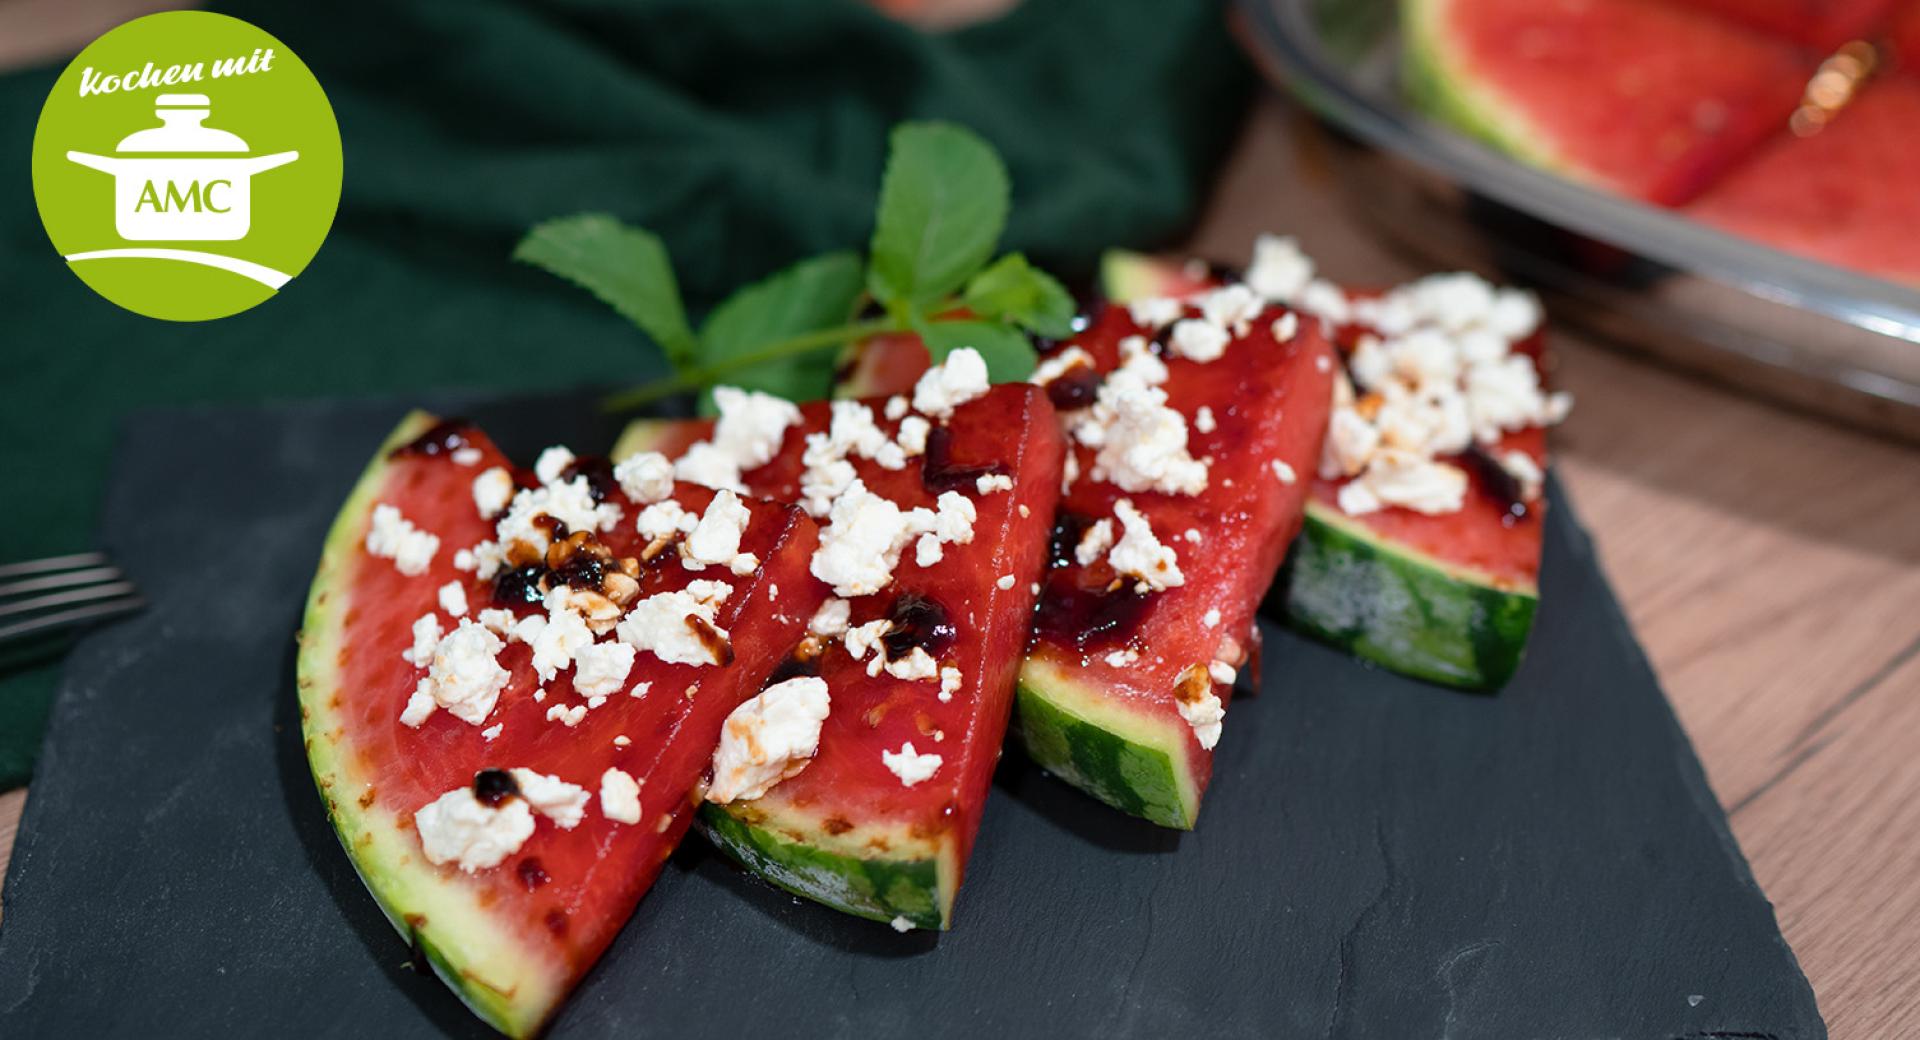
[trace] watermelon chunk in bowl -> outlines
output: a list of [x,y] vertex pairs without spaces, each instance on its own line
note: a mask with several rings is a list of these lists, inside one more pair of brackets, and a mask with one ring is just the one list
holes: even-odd
[[[1356,479],[1325,460],[1312,474],[1303,530],[1294,546],[1277,600],[1290,625],[1392,670],[1441,684],[1476,691],[1501,687],[1521,662],[1536,607],[1545,503],[1541,495],[1547,460],[1544,424],[1527,422],[1477,435],[1468,450],[1431,460],[1458,473],[1458,502],[1425,511],[1371,501],[1365,488],[1344,492]],[[1499,307],[1509,336],[1497,344],[1484,339],[1488,329],[1475,325],[1484,352],[1509,356],[1529,373],[1504,373],[1536,387],[1544,378],[1544,330],[1529,296],[1491,287],[1471,276],[1437,276],[1387,294],[1349,294],[1311,276],[1311,263],[1286,240],[1263,238],[1249,281],[1266,285],[1259,257],[1291,275],[1274,292],[1317,310],[1336,340],[1344,366],[1337,384],[1348,405],[1370,406],[1353,393],[1357,350],[1408,334],[1435,331],[1409,327],[1415,296],[1468,298],[1467,309]],[[1146,296],[1191,294],[1196,273],[1189,265],[1116,250],[1105,259],[1106,292],[1124,302]],[[1564,414],[1567,398],[1536,393],[1531,405]],[[1360,369],[1378,365],[1381,354],[1360,358]],[[1390,324],[1391,332],[1368,324],[1368,316]]]
[[1416,107],[1522,161],[1619,194],[1666,206],[1685,204],[1787,122],[1814,63],[1799,47],[1701,12],[1649,0],[1402,0],[1405,88]]
[[[1016,384],[986,388],[984,367],[969,350],[976,365],[976,392],[943,416],[923,410],[936,403],[925,395],[803,404],[797,421],[731,478],[755,494],[780,501],[805,501],[826,526],[813,573],[831,584],[851,577],[835,546],[864,542],[863,555],[880,564],[860,585],[836,585],[829,609],[783,674],[816,674],[828,684],[834,704],[807,770],[754,797],[711,799],[700,815],[703,829],[716,844],[765,880],[838,909],[905,928],[948,928],[1001,746],[1059,487],[1062,445],[1053,410],[1040,390]],[[638,421],[620,438],[616,458],[659,452],[688,470],[714,445],[739,442],[726,427],[751,406],[723,393],[720,421]],[[870,520],[849,506],[858,497],[878,509],[883,528],[890,509],[973,516],[965,541],[855,537]],[[861,491],[818,492],[841,461]]]
[[[737,551],[754,556],[753,568],[693,566],[671,547],[651,550],[633,524],[640,507],[602,465],[549,451],[536,475],[517,470],[479,430],[416,412],[401,421],[363,473],[331,527],[308,599],[297,664],[298,696],[308,758],[322,799],[349,859],[391,922],[475,1014],[511,1037],[536,1033],[611,942],[692,820],[696,792],[727,718],[784,658],[822,597],[805,572],[818,537],[813,522],[795,508],[735,499],[730,517],[742,523]],[[608,604],[669,608],[699,588],[700,610],[665,610],[667,624],[636,633],[641,649],[591,611]],[[647,499],[698,517],[729,513],[710,489],[654,480]],[[517,545],[497,539],[514,522],[524,522]]]

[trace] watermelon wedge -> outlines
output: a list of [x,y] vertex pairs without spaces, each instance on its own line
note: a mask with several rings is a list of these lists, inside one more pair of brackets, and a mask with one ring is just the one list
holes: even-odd
[[[310,593],[299,641],[298,692],[306,748],[320,794],[349,859],[394,926],[476,1014],[510,1037],[533,1035],[603,952],[686,829],[724,721],[784,659],[822,597],[805,572],[818,538],[812,521],[796,509],[737,498],[662,478],[617,480],[606,467],[549,450],[535,475],[516,470],[478,429],[415,412],[400,423],[361,476],[331,528]],[[740,537],[723,567],[687,560],[673,544],[643,537],[634,526],[641,507],[622,486],[636,487],[657,509],[694,515]]]
[[[1182,355],[1173,337],[1181,319],[1214,326],[1203,309],[1176,303],[1138,321],[1123,308],[1109,307],[1076,322],[1080,333],[1052,349],[1032,379],[1045,386],[1076,440],[1054,534],[1051,563],[1020,683],[1017,718],[1029,756],[1049,771],[1116,808],[1172,828],[1193,828],[1236,672],[1257,651],[1253,614],[1296,530],[1328,413],[1333,365],[1319,326],[1279,309],[1266,310],[1242,291],[1236,330],[1192,346],[1204,362]],[[1098,460],[1113,410],[1101,387],[1129,382],[1121,437],[1145,436],[1151,442],[1136,446],[1144,465],[1204,463],[1208,478],[1154,490],[1140,473],[1111,474]],[[866,343],[846,375],[865,389],[895,390],[927,361],[917,339],[890,337]],[[1203,264],[1143,266],[1120,256],[1102,268],[1106,276],[1187,295],[1214,288],[1216,273]],[[1170,552],[1181,583],[1167,587],[1116,570],[1113,553],[1134,567],[1151,544]]]
[[1736,23],[1768,35],[1786,39],[1824,53],[1852,40],[1868,37],[1877,29],[1894,5],[1894,0],[1668,0],[1672,5],[1688,8]]
[[[818,675],[831,691],[833,706],[808,769],[760,793],[710,792],[701,825],[716,844],[768,881],[846,912],[907,927],[947,928],[1004,735],[1060,482],[1062,443],[1052,408],[1039,390],[1018,384],[988,388],[978,354],[963,349],[908,398],[808,403],[778,443],[768,442],[731,476],[740,486],[774,500],[803,502],[825,526],[812,572],[835,588],[809,642],[782,673]],[[722,391],[720,421],[643,421],[630,427],[614,453],[624,459],[655,451],[677,460],[682,473],[702,470],[720,449],[742,444],[751,401]],[[929,391],[966,362],[968,354],[973,376],[956,395]],[[944,525],[968,514],[964,535]]]
[[[1290,624],[1392,670],[1467,690],[1502,686],[1521,660],[1537,602],[1546,455],[1544,426],[1563,417],[1570,400],[1540,391],[1545,342],[1537,307],[1525,294],[1495,289],[1471,275],[1440,275],[1385,293],[1351,297],[1312,276],[1312,265],[1287,239],[1262,238],[1247,279],[1274,299],[1291,299],[1319,312],[1333,331],[1344,363],[1327,456],[1313,472],[1303,531],[1292,552],[1281,598]],[[1350,464],[1375,445],[1413,443],[1443,411],[1407,408],[1390,361],[1413,367],[1422,357],[1477,392],[1445,396],[1447,410],[1465,405],[1472,439],[1463,450],[1392,456],[1393,466],[1357,481],[1339,456],[1346,445]],[[1128,303],[1130,293],[1190,293],[1193,273],[1176,262],[1112,251],[1103,264],[1109,290]],[[1399,416],[1391,431],[1381,438],[1382,416]],[[1433,482],[1429,501],[1420,498],[1422,481]],[[1462,364],[1462,345],[1478,362]],[[1386,394],[1402,403],[1386,407]]]
[[1888,30],[1889,47],[1890,55],[1900,71],[1910,74],[1920,75],[1920,3],[1915,0],[1905,0],[1892,17]]
[[1703,13],[1648,0],[1401,0],[1406,44],[1403,73],[1409,97],[1431,117],[1481,139],[1520,160],[1613,192],[1668,206],[1686,203],[1789,119],[1814,64],[1798,47]]
[[1896,75],[1871,81],[1821,129],[1805,137],[1783,132],[1751,161],[1730,174],[1689,207],[1689,215],[1719,228],[1786,250],[1897,281],[1920,284],[1920,192],[1913,187],[1920,164],[1920,77]]

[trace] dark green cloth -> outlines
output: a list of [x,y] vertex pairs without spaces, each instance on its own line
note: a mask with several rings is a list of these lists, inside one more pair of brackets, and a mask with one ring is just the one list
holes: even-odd
[[[277,298],[244,315],[202,324],[166,324],[126,314],[87,291],[49,247],[33,207],[25,153],[56,68],[0,77],[0,140],[14,160],[0,165],[0,464],[5,489],[0,560],[89,548],[117,416],[138,405],[463,388],[536,389],[635,382],[661,371],[659,356],[610,310],[549,276],[506,260],[520,232],[545,217],[603,209],[660,231],[672,251],[691,307],[805,254],[865,243],[889,126],[906,117],[941,117],[972,125],[1004,153],[1014,182],[1008,244],[1069,279],[1087,278],[1102,247],[1161,243],[1184,228],[1242,114],[1251,83],[1215,3],[1160,0],[1030,0],[999,21],[944,35],[922,35],[849,0],[646,0],[520,4],[496,0],[410,0],[372,4],[235,2],[221,8],[271,31],[312,66],[336,109],[346,154],[341,213],[319,258]],[[0,659],[0,788],[25,781],[55,678],[53,647]]]

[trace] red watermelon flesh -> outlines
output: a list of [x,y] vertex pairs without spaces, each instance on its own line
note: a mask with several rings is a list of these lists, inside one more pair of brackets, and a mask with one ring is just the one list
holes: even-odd
[[1714,226],[1780,248],[1897,281],[1920,284],[1920,144],[1920,77],[1898,75],[1871,81],[1824,128],[1805,138],[1783,133],[1749,163],[1729,175],[1689,208],[1690,215]]
[[[731,640],[729,663],[701,666],[665,662],[641,649],[622,688],[570,726],[547,716],[551,708],[584,708],[570,668],[541,683],[524,642],[507,642],[496,660],[511,676],[481,725],[437,709],[414,729],[399,720],[425,670],[404,660],[416,619],[431,613],[450,631],[456,623],[438,598],[441,587],[453,582],[463,590],[470,618],[491,607],[522,616],[545,611],[525,601],[512,575],[489,582],[455,567],[456,551],[493,538],[493,525],[475,508],[474,478],[492,467],[507,467],[520,487],[536,485],[476,429],[416,415],[405,422],[342,512],[323,560],[302,637],[301,706],[316,778],[355,866],[390,916],[474,1009],[509,1035],[534,1032],[606,948],[687,828],[724,720],[784,658],[822,596],[805,571],[816,542],[815,524],[797,509],[750,500],[741,549],[759,556],[759,568],[741,576],[710,566],[694,574],[670,548],[638,566],[639,598],[684,588],[695,579],[724,581],[733,589],[714,617],[715,628],[752,637]],[[472,871],[428,864],[415,829],[415,813],[447,792],[475,785],[480,771],[521,767],[553,775],[590,793],[584,816],[571,830],[536,812],[532,836],[498,865]],[[392,560],[368,554],[365,537],[375,503],[396,507],[407,521],[439,538],[439,549],[423,573],[403,575]],[[640,509],[600,470],[585,462],[580,469],[624,516],[598,538],[617,560],[646,554],[632,520]],[[639,781],[639,822],[614,822],[600,807],[601,775],[614,767]],[[690,511],[705,510],[715,492],[681,483],[670,497]]]
[[1892,0],[1666,0],[1677,7],[1688,8],[1741,24],[1768,35],[1780,37],[1825,52],[1851,40],[1870,36],[1893,7]]
[[1556,169],[1623,194],[1665,205],[1683,204],[1784,123],[1797,104],[1813,62],[1796,47],[1701,13],[1646,0],[1428,0],[1443,78],[1465,82],[1459,91],[1480,121],[1493,125],[1495,134]]
[[[1062,442],[1052,407],[1036,387],[998,385],[958,407],[929,437],[925,453],[898,470],[855,455],[850,460],[866,488],[903,508],[935,508],[941,491],[955,491],[972,500],[976,513],[971,544],[947,544],[940,562],[921,567],[909,545],[886,588],[849,599],[851,625],[906,616],[900,632],[947,630],[924,644],[943,665],[959,668],[959,686],[940,700],[941,681],[868,674],[872,656],[856,661],[836,636],[807,667],[826,680],[833,702],[816,755],[806,769],[758,799],[728,805],[725,811],[771,838],[858,862],[938,862],[939,890],[925,916],[903,911],[908,921],[923,927],[945,926],[984,807],[1009,715],[1015,676],[1025,643],[1060,481]],[[802,422],[788,429],[778,455],[741,478],[752,493],[782,502],[800,499],[807,436],[829,429],[833,408],[866,408],[888,437],[896,436],[901,421],[886,418],[887,398],[802,404]],[[713,434],[713,421],[636,423],[617,454],[646,450],[676,457]],[[943,760],[932,777],[907,787],[882,759],[911,741],[918,754],[936,753]],[[885,917],[875,903],[838,901],[804,883],[784,878],[788,886],[853,912]],[[988,473],[1011,479],[1012,489],[980,492],[977,480]],[[918,353],[925,368],[925,349],[912,339],[887,342]],[[909,639],[888,653],[910,653]]]
[[1900,70],[1910,74],[1920,74],[1920,0],[1905,0],[1892,18],[1888,33],[1892,55]]

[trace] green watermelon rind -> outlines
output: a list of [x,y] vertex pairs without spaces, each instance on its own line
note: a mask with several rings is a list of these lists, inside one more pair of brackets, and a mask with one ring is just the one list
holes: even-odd
[[[787,891],[853,915],[886,922],[902,917],[919,929],[947,929],[956,892],[953,867],[945,862],[943,851],[902,833],[883,833],[886,846],[893,849],[921,848],[926,855],[902,857],[861,854],[850,847],[850,840],[830,835],[815,818],[775,805],[747,802],[739,806],[703,805],[697,818],[700,830],[709,841],[750,872]],[[661,439],[678,425],[678,421],[640,419],[627,424],[610,455],[616,461],[659,447]],[[861,835],[871,837],[870,828],[862,828]]]
[[1520,665],[1538,603],[1537,588],[1499,588],[1482,576],[1379,539],[1326,503],[1310,501],[1301,535],[1293,547],[1286,573],[1284,599],[1289,625],[1356,656],[1403,674],[1460,689],[1485,690],[1503,687]]
[[1168,828],[1192,830],[1197,820],[1200,794],[1194,782],[1185,747],[1195,739],[1183,720],[1151,718],[1109,707],[1107,693],[1038,658],[1030,657],[1023,667],[1016,695],[1018,730],[1029,757],[1054,776],[1111,807]]
[[426,957],[433,970],[476,1015],[504,1034],[516,1038],[534,1035],[565,993],[555,969],[526,957],[511,931],[481,907],[472,891],[446,882],[439,869],[424,860],[411,827],[359,801],[360,791],[348,791],[348,751],[341,743],[343,720],[329,702],[340,681],[338,673],[350,571],[373,507],[388,475],[392,450],[417,438],[439,420],[433,415],[415,410],[400,421],[360,476],[329,530],[305,609],[296,664],[298,698],[309,765],[334,829],[356,872],[396,930]]
[[1527,118],[1512,110],[1502,99],[1476,83],[1469,70],[1463,69],[1445,45],[1440,20],[1453,0],[1401,0],[1402,28],[1405,40],[1401,64],[1403,92],[1416,110],[1504,153],[1529,164],[1578,179],[1581,175],[1543,142]]
[[902,919],[918,929],[945,930],[949,925],[955,892],[944,880],[948,876],[938,855],[901,859],[832,851],[836,842],[811,824],[790,814],[753,810],[766,819],[751,823],[743,812],[711,802],[702,806],[698,818],[700,829],[710,842],[751,873],[784,890],[852,915],[888,923]]

